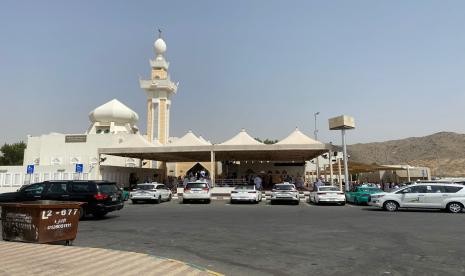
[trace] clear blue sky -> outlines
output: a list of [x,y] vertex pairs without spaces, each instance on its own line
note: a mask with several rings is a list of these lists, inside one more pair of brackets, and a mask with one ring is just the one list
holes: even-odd
[[148,60],[153,57],[153,44],[158,26],[162,28],[168,47],[167,58],[171,63],[170,71],[172,79],[180,82],[178,93],[172,100],[171,135],[180,136],[190,129],[217,143],[234,135],[244,126],[254,137],[282,139],[297,126],[311,136],[314,127],[313,113],[319,111],[320,136],[324,142],[340,142],[340,134],[328,131],[327,118],[348,113],[356,118],[357,129],[350,132],[348,143],[376,141],[425,135],[440,131],[465,132],[464,112],[465,106],[465,1],[151,1],[3,1],[0,5],[0,142],[26,140],[27,134],[38,135],[51,132],[83,133],[89,125],[87,114],[95,107],[116,97],[140,115],[139,127],[145,133],[145,93],[138,86],[138,75],[148,76],[150,70]]

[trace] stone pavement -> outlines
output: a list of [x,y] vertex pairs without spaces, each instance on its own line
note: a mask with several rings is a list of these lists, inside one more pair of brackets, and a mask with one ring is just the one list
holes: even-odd
[[88,275],[157,275],[193,275],[197,276],[204,275],[221,275],[221,274],[175,260],[157,257],[145,254],[97,248],[91,248],[57,245],[36,244],[0,241],[0,275],[77,275],[81,276]]

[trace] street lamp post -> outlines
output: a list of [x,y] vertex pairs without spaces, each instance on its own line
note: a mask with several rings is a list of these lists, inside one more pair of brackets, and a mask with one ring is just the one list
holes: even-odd
[[[317,112],[315,113],[314,114],[314,123],[315,121],[314,128],[314,136],[316,141],[318,141],[318,136],[317,121],[317,117],[320,113],[321,112]],[[319,171],[319,158],[317,155],[316,160],[316,178],[318,179],[320,174]]]

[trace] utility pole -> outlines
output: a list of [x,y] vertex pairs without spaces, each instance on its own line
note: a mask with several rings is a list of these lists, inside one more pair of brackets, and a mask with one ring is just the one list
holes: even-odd
[[[314,113],[314,136],[316,141],[318,141],[318,136],[317,121],[317,117],[320,113],[321,112],[318,112]],[[320,175],[319,168],[319,156],[317,156],[316,159],[316,178],[318,179]]]

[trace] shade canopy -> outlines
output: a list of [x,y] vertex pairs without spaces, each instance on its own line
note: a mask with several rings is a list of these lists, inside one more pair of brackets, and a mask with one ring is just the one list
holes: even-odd
[[[369,164],[357,162],[349,161],[348,164],[349,173],[353,174],[356,173],[372,172],[379,171],[384,171],[401,170],[405,170],[405,168],[397,166],[382,165],[374,164]],[[339,167],[337,163],[333,165],[333,172],[339,171]],[[345,165],[341,164],[341,171],[344,171],[344,166]],[[329,173],[329,169],[327,169],[322,173]]]
[[297,128],[291,133],[291,134],[282,140],[277,143],[278,144],[282,145],[299,144],[305,144],[309,145],[318,144],[322,144],[322,143],[311,138],[304,134]]
[[211,161],[213,153],[216,161],[286,161],[305,162],[329,151],[337,151],[338,147],[328,144],[324,144],[314,140],[305,135],[297,129],[279,143],[273,144],[265,144],[256,140],[243,129],[236,135],[230,139],[222,143],[213,145],[202,138],[197,137],[191,130],[182,137],[170,143],[160,146],[138,146],[99,148],[99,154],[103,154],[142,159],[169,162],[202,162]]
[[236,146],[245,145],[259,145],[263,144],[255,139],[247,133],[245,129],[242,129],[239,133],[230,139],[220,144],[221,145],[232,145]]
[[193,146],[198,146],[211,145],[211,143],[207,142],[205,139],[197,137],[192,131],[188,131],[184,136],[168,144],[168,146],[176,146],[181,147],[188,146],[186,147]]

